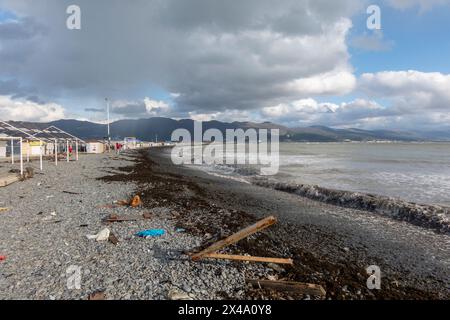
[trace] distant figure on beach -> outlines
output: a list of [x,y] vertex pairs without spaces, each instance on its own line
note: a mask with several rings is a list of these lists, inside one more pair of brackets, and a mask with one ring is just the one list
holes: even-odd
[[115,146],[116,152],[118,154],[119,154],[122,147],[122,144],[121,144],[117,142]]
[[73,155],[72,154],[73,149],[72,146],[69,146],[68,152],[69,150],[69,156]]

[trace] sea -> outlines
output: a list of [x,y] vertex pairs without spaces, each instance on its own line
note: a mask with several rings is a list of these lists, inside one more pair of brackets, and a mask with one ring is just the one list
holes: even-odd
[[[280,163],[278,173],[270,178],[277,181],[298,184],[316,185],[327,188],[393,197],[416,203],[450,206],[450,143],[434,143],[366,142],[320,143],[301,143],[288,142],[279,144],[279,159]],[[217,164],[209,165],[205,163],[199,165],[191,165],[210,174],[247,181],[260,174],[260,166],[247,164],[243,165]]]

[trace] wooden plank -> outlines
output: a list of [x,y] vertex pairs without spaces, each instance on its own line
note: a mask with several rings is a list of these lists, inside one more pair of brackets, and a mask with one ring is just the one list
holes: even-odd
[[277,264],[287,264],[292,265],[294,260],[290,259],[279,258],[259,257],[249,256],[235,255],[231,255],[214,253],[210,253],[203,256],[206,258],[223,259],[230,260],[244,261],[255,262],[276,263]]
[[326,292],[324,288],[320,285],[304,283],[288,281],[280,281],[264,280],[260,280],[246,279],[246,282],[250,284],[255,287],[257,287],[275,290],[293,292],[301,294],[316,296],[325,296]]
[[10,176],[2,177],[0,179],[0,187],[5,187],[20,180],[19,176],[15,175],[8,175]]
[[197,261],[203,258],[205,254],[213,253],[227,246],[237,242],[242,239],[247,237],[268,227],[272,225],[277,221],[274,216],[270,216],[246,228],[241,230],[234,234],[224,239],[213,244],[207,248],[198,253],[192,255],[192,260]]

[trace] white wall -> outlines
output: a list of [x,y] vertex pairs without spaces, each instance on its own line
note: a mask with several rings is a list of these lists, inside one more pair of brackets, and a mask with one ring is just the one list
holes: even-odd
[[5,141],[0,141],[0,158],[2,158],[6,157],[6,148],[7,142]]

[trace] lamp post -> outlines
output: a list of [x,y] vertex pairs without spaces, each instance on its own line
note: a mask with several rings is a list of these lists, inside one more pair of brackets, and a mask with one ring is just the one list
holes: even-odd
[[107,110],[107,128],[108,146],[108,152],[110,152],[111,141],[110,132],[110,117],[109,106],[109,102],[108,98],[105,98]]

